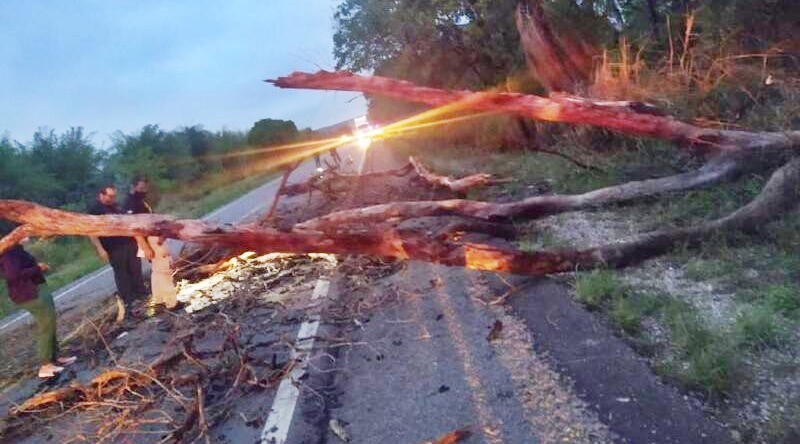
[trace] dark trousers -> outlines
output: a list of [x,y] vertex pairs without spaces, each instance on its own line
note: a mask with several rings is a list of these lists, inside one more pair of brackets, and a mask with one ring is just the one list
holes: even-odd
[[108,251],[110,264],[113,270],[116,286],[120,296],[126,305],[130,305],[135,299],[145,296],[148,292],[145,286],[143,277],[141,260],[136,256],[137,252],[137,247],[134,242],[130,242]]

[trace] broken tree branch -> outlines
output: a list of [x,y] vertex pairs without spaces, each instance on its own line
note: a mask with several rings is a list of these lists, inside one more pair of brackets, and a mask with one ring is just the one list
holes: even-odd
[[267,81],[281,88],[296,88],[330,90],[356,91],[435,106],[450,105],[453,109],[500,112],[520,115],[543,121],[597,126],[625,134],[674,141],[694,146],[711,154],[723,151],[758,150],[785,150],[800,145],[800,131],[772,132],[755,132],[726,130],[699,127],[679,120],[673,117],[651,112],[639,102],[604,102],[560,94],[548,98],[527,94],[486,91],[448,90],[419,86],[413,83],[379,76],[365,77],[346,72],[319,71],[315,73],[294,72],[290,75]]
[[436,201],[395,202],[350,210],[336,212],[298,224],[294,228],[314,230],[327,226],[339,226],[350,223],[384,222],[394,218],[399,219],[429,216],[456,215],[492,221],[514,219],[535,219],[560,213],[627,202],[644,197],[696,188],[711,184],[736,174],[741,169],[741,163],[730,157],[718,157],[697,170],[663,178],[636,181],[599,189],[576,195],[548,195],[531,197],[520,201],[508,203],[497,203],[456,199]]
[[265,221],[271,220],[277,207],[280,197],[284,192],[285,187],[289,177],[294,170],[301,164],[301,160],[292,164],[287,165],[281,180],[278,190],[275,194],[273,201],[266,215],[261,219]]
[[413,167],[416,173],[427,182],[435,187],[440,187],[449,189],[455,193],[462,194],[468,190],[479,186],[483,186],[493,182],[492,175],[483,173],[481,174],[476,174],[459,179],[455,179],[451,177],[437,175],[433,173],[418,160],[411,156],[408,161]]

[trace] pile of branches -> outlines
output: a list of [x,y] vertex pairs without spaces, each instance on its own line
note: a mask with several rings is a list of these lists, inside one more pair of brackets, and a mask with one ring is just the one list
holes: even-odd
[[[193,442],[199,439],[210,441],[209,430],[222,421],[230,419],[235,403],[248,393],[273,388],[305,358],[308,353],[298,344],[283,335],[262,333],[264,321],[278,324],[279,303],[264,303],[260,296],[268,291],[307,286],[316,279],[309,268],[326,269],[315,261],[303,258],[278,257],[271,261],[248,256],[228,261],[228,268],[219,272],[238,284],[233,295],[209,308],[190,314],[164,313],[158,317],[158,324],[144,323],[125,333],[139,338],[129,342],[122,336],[112,342],[104,338],[118,334],[119,328],[102,322],[90,324],[96,328],[85,335],[96,338],[100,349],[106,352],[99,362],[100,373],[85,383],[71,382],[66,386],[39,394],[12,408],[10,418],[2,434],[3,438],[10,440],[35,434],[42,423],[50,427],[65,427],[59,420],[67,417],[65,433],[94,442],[113,441],[143,433],[157,435],[162,442]],[[169,337],[168,342],[156,350],[161,352],[157,357],[148,359],[140,347],[153,345],[154,338],[149,333],[155,326]],[[238,415],[248,426],[259,427],[264,418],[248,418]],[[108,315],[113,325],[114,313]]]

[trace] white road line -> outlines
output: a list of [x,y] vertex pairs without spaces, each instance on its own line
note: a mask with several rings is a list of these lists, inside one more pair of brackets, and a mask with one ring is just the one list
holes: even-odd
[[[319,316],[312,316],[309,320],[302,323],[298,333],[297,345],[293,357],[300,361],[285,378],[281,381],[274,399],[271,410],[261,434],[260,444],[285,444],[287,439],[289,430],[300,392],[296,384],[304,374],[313,345],[315,336],[319,326]],[[327,296],[330,281],[318,278],[312,296],[312,300]]]
[[368,149],[364,149],[366,150],[360,150],[360,151],[362,155],[357,172],[359,175],[363,174],[363,171],[366,161]]

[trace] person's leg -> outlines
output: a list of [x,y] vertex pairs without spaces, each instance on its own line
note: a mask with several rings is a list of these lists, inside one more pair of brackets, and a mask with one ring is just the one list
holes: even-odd
[[38,297],[19,306],[29,312],[36,322],[36,331],[37,355],[42,365],[53,363],[56,357],[57,351],[56,326],[56,313],[52,297],[50,293],[41,289]]
[[141,259],[137,255],[137,248],[135,244],[131,243],[128,248],[128,265],[132,288],[135,297],[142,298],[148,295],[148,290],[145,284],[143,275]]
[[109,252],[109,262],[112,268],[117,289],[120,296],[125,305],[129,307],[135,298],[127,262],[128,257],[123,247],[119,247]]

